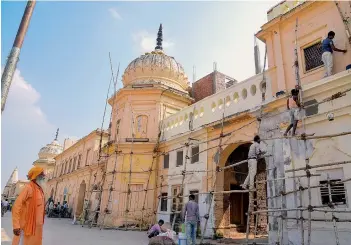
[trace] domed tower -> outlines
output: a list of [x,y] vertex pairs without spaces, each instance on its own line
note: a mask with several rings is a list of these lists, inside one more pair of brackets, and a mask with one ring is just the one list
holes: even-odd
[[[169,56],[163,51],[162,42],[162,25],[160,25],[157,37],[156,47],[152,52],[146,53],[135,59],[127,66],[122,77],[123,86],[109,101],[113,111],[110,132],[111,132],[108,150],[109,154],[107,171],[117,173],[106,175],[106,183],[113,183],[113,188],[118,187],[118,191],[127,194],[119,196],[119,205],[114,205],[108,202],[108,194],[102,198],[101,207],[112,215],[105,216],[105,225],[119,225],[126,221],[124,217],[119,217],[117,213],[126,213],[132,209],[140,209],[143,205],[143,198],[136,198],[134,191],[156,185],[157,171],[150,173],[144,170],[155,169],[157,164],[152,157],[160,133],[159,125],[161,120],[191,104],[193,100],[189,95],[189,85],[188,78],[181,64],[176,61],[174,57]],[[156,191],[148,191],[145,209],[149,210],[156,206]],[[137,216],[127,216],[127,222],[136,223]],[[129,171],[140,172],[136,174],[119,174],[118,171]]]
[[[119,131],[121,138],[132,138],[131,124],[134,124],[134,138],[141,138],[150,142],[155,141],[158,133],[158,125],[159,121],[178,111],[192,103],[193,101],[188,92],[190,88],[188,78],[181,64],[177,62],[175,58],[167,55],[163,50],[162,43],[163,39],[162,28],[162,23],[159,28],[154,51],[146,53],[135,59],[127,66],[122,77],[123,87],[109,101],[114,111],[111,130],[111,139],[115,139],[116,125],[126,130]],[[123,110],[123,118],[121,116]]]
[[43,168],[44,168],[45,174],[49,177],[50,177],[55,167],[55,161],[54,157],[61,153],[63,151],[63,147],[59,144],[58,139],[58,135],[59,129],[57,129],[56,135],[54,140],[49,144],[41,148],[38,154],[39,159],[33,162],[34,167],[35,166],[39,166]]
[[[143,85],[147,84],[148,86],[153,85],[163,85],[183,93],[188,93],[189,83],[188,78],[181,64],[176,61],[174,57],[169,56],[164,53],[162,45],[163,38],[162,31],[162,24],[160,24],[157,40],[157,44],[154,51],[145,54],[133,60],[128,66],[125,70],[123,77],[123,82],[124,88],[131,87],[140,87]],[[140,86],[134,86],[136,85],[142,85]]]

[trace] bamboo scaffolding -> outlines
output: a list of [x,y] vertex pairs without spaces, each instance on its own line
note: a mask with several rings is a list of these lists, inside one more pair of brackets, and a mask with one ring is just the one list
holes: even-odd
[[[266,84],[266,71],[267,53],[267,47],[265,44],[265,49],[264,62],[262,76],[262,85],[265,84]],[[261,120],[263,113],[263,106],[261,106],[260,109],[259,117],[258,122],[258,132],[260,135],[261,131],[261,124],[262,120]],[[254,234],[254,240],[256,237],[258,225],[258,222],[260,218],[260,214],[256,214],[255,218],[254,216],[255,221]],[[266,101],[265,100],[265,91],[262,91],[262,102]],[[259,209],[258,204],[259,202],[255,201],[257,202],[257,209]],[[249,202],[253,202],[256,200],[249,200]],[[256,181],[256,184],[261,182]]]
[[[194,193],[193,195],[198,195],[219,194],[224,194],[239,193],[243,193],[254,192],[257,190],[255,189],[251,190],[237,190],[223,191],[219,191],[215,192],[215,191],[204,192]],[[308,190],[308,187],[303,187],[301,186],[299,190],[284,192],[284,195],[288,195],[297,192],[304,191]],[[166,198],[170,199],[178,197],[180,198],[185,197],[189,197],[190,193],[186,195],[179,195],[173,196],[175,195],[165,196],[161,198]],[[348,178],[343,180],[334,182],[332,183],[336,185],[338,184],[347,182],[351,181],[351,178]],[[174,185],[166,184],[168,185],[163,185],[157,186],[154,188],[148,188],[148,190],[154,190],[158,189],[162,187],[167,187],[172,186]],[[312,189],[327,186],[327,184],[320,184],[316,185],[311,185],[310,188]],[[258,199],[261,200],[266,200],[279,197],[281,196],[281,194],[273,196],[262,199]],[[268,179],[270,180],[260,181],[261,183],[265,182],[274,181],[279,179]],[[293,178],[289,176],[284,178],[278,178],[281,180]],[[136,192],[144,192],[145,190],[144,188],[143,190],[138,190],[132,192],[138,193]],[[119,191],[119,193],[123,193],[125,194],[129,192],[127,191]],[[311,173],[311,176],[317,176],[315,177],[321,176],[318,174],[312,175]],[[307,177],[304,175],[300,175],[302,176],[297,176],[300,177]],[[315,207],[320,207],[318,206],[312,206]],[[106,190],[110,190],[108,189],[103,189]],[[118,192],[116,191],[118,190],[113,190],[114,191]]]
[[[116,171],[118,156],[117,151],[118,153],[118,146],[119,136],[118,138],[119,130],[119,124],[117,118],[118,107],[117,109],[116,107],[116,125],[114,137],[114,141],[117,142],[116,147],[117,145],[117,150],[115,150],[114,168],[113,169],[111,184],[109,188],[108,189],[108,196],[106,206],[103,213],[102,223],[101,228],[105,228],[105,219],[107,214],[112,212],[108,209],[112,201],[112,192],[114,188],[114,184]],[[114,84],[114,95],[117,91],[117,85],[119,74],[120,64],[118,64],[118,67],[116,77]],[[114,112],[113,108],[112,108],[110,116],[110,125],[112,124],[113,116],[113,112]],[[110,55],[110,65],[112,76],[113,77],[114,76],[111,57]],[[113,106],[117,106],[116,102],[117,96],[114,96],[113,102]],[[107,178],[107,163],[106,162],[106,166],[104,174]],[[110,131],[110,135],[111,137],[111,133]]]
[[[186,150],[186,152],[184,166],[182,173],[182,179],[180,191],[181,195],[184,195],[184,187],[185,175],[187,168],[187,164],[189,159],[189,153],[191,138],[191,134],[193,130],[193,124],[195,109],[196,108],[194,105],[193,112],[191,115],[189,122],[189,129],[190,131],[188,141],[186,145],[185,144]],[[173,215],[172,230],[174,230],[174,227],[177,216],[176,214]],[[176,202],[176,211],[179,211],[179,202]],[[182,207],[183,209],[184,198],[182,198]],[[178,195],[179,197],[179,192]]]
[[[351,89],[348,89],[341,91],[334,94],[333,95],[326,98],[319,102],[306,106],[304,106],[304,109],[334,100],[346,95],[347,92],[351,91]],[[322,138],[333,137],[351,134],[351,132],[342,132],[344,133],[340,133],[332,135],[327,135],[317,136],[313,137],[312,135],[310,136],[295,136],[295,138],[300,139],[302,138],[300,137],[307,137],[307,139],[315,139]],[[219,137],[214,137],[214,138],[201,141],[197,142],[196,144],[208,143],[209,142],[214,141],[219,139]],[[282,111],[274,115],[270,115],[267,113],[261,114],[261,118],[259,119],[266,118],[268,117],[264,115],[269,115],[269,118],[270,117],[278,115],[282,113],[286,113],[287,110]],[[184,147],[180,147],[176,148],[166,152],[160,153],[160,155],[166,154],[183,148]],[[265,139],[260,139],[263,140],[270,140],[286,138],[294,138],[290,136],[291,137],[277,137]],[[238,129],[229,132],[224,135],[225,137],[229,136],[236,131],[238,131]],[[250,125],[255,122],[257,120],[253,120],[242,127],[246,127]],[[149,152],[141,152],[137,154],[153,154],[152,150]],[[198,129],[202,128],[201,126],[200,128],[194,129],[195,132]],[[222,120],[218,120],[219,124]],[[198,154],[201,153],[200,151]],[[169,89],[164,90],[165,91]],[[124,153],[119,153],[122,154]]]
[[309,166],[293,169],[284,171],[287,173],[295,171],[301,171],[301,170],[305,171],[307,169],[311,169],[325,167],[331,166],[340,165],[351,163],[351,161],[342,161],[338,162],[335,162],[322,164],[314,165],[307,165]]
[[134,116],[133,109],[131,104],[130,102],[131,118],[131,133],[132,138],[131,147],[130,157],[129,172],[130,170],[127,187],[128,188],[126,200],[125,215],[125,230],[128,230],[128,221],[129,207],[131,191],[130,187],[131,183],[132,173],[133,157],[133,153],[134,137],[135,137],[134,132]]
[[[334,212],[331,212],[333,223],[334,232],[335,236],[336,245],[339,245],[340,244],[339,240],[339,236],[336,221],[335,223],[335,219]],[[329,199],[329,203],[331,204],[333,203],[332,199],[330,178],[329,177],[329,173],[327,176],[327,181],[329,196],[328,194]]]
[[[218,172],[216,171],[214,175],[212,190],[209,197],[209,206],[207,212],[207,213],[205,216],[206,221],[205,222],[204,228],[201,234],[201,237],[200,244],[203,244],[203,242],[205,234],[207,227],[209,217],[213,200],[214,191],[216,186],[217,176]],[[222,143],[224,127],[225,109],[225,105],[223,109],[222,119],[221,130],[219,142],[218,147],[218,155],[216,163],[216,168],[219,164],[222,151]]]
[[[158,156],[159,147],[160,141],[160,139],[164,131],[161,123],[159,123],[157,140],[154,149],[153,154],[153,158],[151,166],[149,170],[149,177],[147,181],[144,198],[142,210],[146,209],[145,208],[147,196],[148,188],[150,182],[152,171],[153,173],[153,168],[154,162],[158,162],[156,160]],[[144,211],[142,211],[142,216],[141,220],[140,231],[144,220]],[[162,114],[162,121],[164,120],[165,116],[165,107],[164,110]],[[156,213],[158,209],[158,205],[155,211],[155,219],[157,219],[157,217]],[[161,99],[164,92],[168,90],[166,90],[161,93],[160,98]],[[157,177],[158,179],[158,176],[155,176],[155,182]],[[162,186],[161,189],[160,189],[162,192]],[[158,189],[156,188],[155,188],[156,190]],[[161,184],[162,185],[162,181]]]
[[[276,181],[288,179],[298,180],[299,187],[296,191],[296,186],[294,183],[294,191],[282,192],[278,195],[260,199],[254,199],[252,194],[257,190],[246,190],[216,191],[217,176],[219,172],[223,171],[248,162],[248,160],[244,160],[215,170],[197,170],[187,171],[187,162],[191,157],[218,147],[218,158],[215,165],[218,166],[222,152],[222,146],[227,145],[222,143],[223,139],[231,135],[235,132],[247,127],[256,122],[256,119],[239,128],[224,134],[224,123],[230,116],[225,117],[225,105],[222,119],[215,122],[221,122],[221,131],[220,136],[209,139],[196,139],[198,142],[192,142],[191,133],[199,128],[193,129],[193,116],[189,122],[191,124],[189,136],[186,143],[180,147],[177,147],[168,151],[159,152],[159,145],[161,141],[161,130],[159,127],[159,132],[153,152],[142,152],[139,154],[145,154],[152,155],[153,159],[149,170],[136,171],[132,171],[133,159],[133,145],[138,142],[134,142],[134,117],[132,108],[131,128],[132,132],[131,150],[130,153],[123,153],[118,151],[118,147],[119,143],[115,140],[117,148],[114,153],[116,158],[113,172],[104,172],[102,184],[100,190],[94,191],[93,188],[90,192],[89,202],[93,192],[102,192],[105,179],[106,174],[113,174],[111,188],[106,189],[109,193],[105,214],[111,201],[111,196],[113,192],[127,194],[126,200],[125,221],[125,230],[128,229],[128,220],[130,197],[131,193],[145,192],[142,209],[138,210],[134,209],[133,212],[142,212],[140,230],[145,217],[151,217],[152,213],[157,218],[156,214],[174,214],[172,225],[172,230],[176,222],[177,215],[182,211],[178,211],[180,202],[176,203],[176,210],[170,210],[173,212],[157,212],[162,199],[184,198],[190,196],[184,194],[185,182],[185,176],[197,173],[212,173],[213,179],[212,187],[210,191],[197,193],[194,195],[209,195],[209,204],[207,214],[203,217],[206,219],[201,238],[201,245],[203,242],[215,194],[249,193],[250,197],[247,217],[246,244],[267,244],[265,243],[249,243],[250,223],[250,215],[254,215],[255,224],[254,239],[256,236],[259,216],[264,215],[276,217],[280,218],[280,224],[278,230],[278,236],[276,244],[283,245],[284,241],[284,220],[296,220],[300,222],[302,245],[304,245],[304,222],[308,223],[308,235],[307,244],[311,245],[312,222],[333,222],[334,232],[336,239],[336,244],[339,245],[338,228],[336,222],[351,222],[347,219],[341,220],[335,217],[334,213],[351,213],[351,211],[345,210],[321,208],[311,205],[311,189],[327,185],[329,192],[329,200],[332,205],[331,184],[328,177],[328,184],[311,185],[311,177],[320,176],[319,174],[311,174],[310,169],[351,163],[351,161],[347,161],[313,165],[309,165],[309,158],[305,155],[305,167],[286,170],[285,173],[293,172],[293,176],[288,176],[281,178],[262,180],[254,183],[263,183],[271,181],[274,185]],[[168,186],[173,186],[168,184],[164,185],[161,180],[161,185],[155,184],[155,188],[149,188],[150,178],[154,171],[157,176],[159,170],[153,167],[157,157],[182,149],[186,147],[185,161],[182,173],[177,173],[164,175],[160,175],[161,179],[165,176],[170,177],[182,175],[181,189],[179,195],[162,196],[162,188]],[[350,135],[351,132],[342,132],[333,134],[323,135],[306,134],[304,118],[302,120],[304,134],[292,137],[274,137],[263,139],[265,141],[288,138],[293,138],[304,141],[305,151],[307,155],[307,140],[329,138]],[[132,176],[132,174],[144,174],[150,174],[145,189],[132,192],[130,188]],[[263,210],[252,211],[255,207],[253,201],[258,200],[267,200],[280,197],[280,207]],[[117,173],[129,175],[127,191],[118,191],[113,188],[114,178]],[[121,155],[130,155],[130,166],[129,171],[116,171],[117,157]],[[287,208],[283,206],[284,197],[293,193],[299,193],[299,205],[295,208]],[[159,187],[160,191],[156,208],[146,208],[147,192],[153,190],[157,191]],[[189,147],[208,143],[219,140],[217,146],[209,147],[195,154],[189,154]],[[347,89],[328,97],[321,101],[305,107],[306,108],[314,106],[334,100],[346,95],[351,89]],[[297,36],[296,34],[295,47],[295,53],[296,57],[295,66],[295,72],[297,85],[301,88],[297,55]],[[320,212],[331,213],[332,219],[326,220],[312,218],[312,212]],[[260,132],[261,119],[273,116],[268,113],[262,114],[264,106],[261,106],[259,119],[259,134]],[[303,191],[308,191],[308,203],[307,207],[303,207]],[[289,217],[284,213],[290,211],[296,211],[296,214],[300,213],[299,217]],[[302,187],[300,178],[307,177],[307,187]],[[99,157],[110,157],[101,155],[102,142],[100,139],[99,153]],[[305,175],[295,175],[295,171],[306,171]],[[351,180],[351,178],[333,183],[343,183]],[[264,64],[263,77],[263,81],[265,81],[265,66]],[[296,19],[296,26],[295,33],[297,34],[298,23]],[[306,220],[303,216],[304,212],[308,212]],[[97,172],[93,175],[95,184]],[[302,91],[299,97],[302,104]],[[195,107],[194,105],[192,114],[194,116]],[[162,127],[164,119],[160,123],[160,127]],[[150,209],[151,213],[143,213]],[[275,115],[287,112],[285,110]],[[263,158],[272,156],[266,154]],[[273,214],[280,212],[278,216]],[[268,54],[266,49],[265,57]],[[105,216],[104,215],[103,224],[104,225]],[[268,171],[273,169],[265,169]]]
[[[304,224],[302,218],[303,220],[303,210],[300,210],[300,215],[299,219],[300,221],[301,237],[301,245],[302,245],[306,244],[304,242],[305,239],[304,238]],[[299,190],[299,207],[302,208],[303,206],[303,196],[302,191],[301,180],[299,176],[298,178]]]

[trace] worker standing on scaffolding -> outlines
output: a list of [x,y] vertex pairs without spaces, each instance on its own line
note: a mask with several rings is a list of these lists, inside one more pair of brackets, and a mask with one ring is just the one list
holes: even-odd
[[257,134],[254,138],[254,141],[252,145],[250,146],[248,156],[248,164],[249,172],[244,182],[241,186],[243,189],[247,189],[248,184],[250,184],[250,189],[254,189],[254,182],[257,171],[257,160],[261,155],[265,154],[265,151],[262,150],[260,146],[260,138]]
[[284,136],[287,136],[288,133],[293,127],[292,136],[295,136],[297,125],[299,120],[301,120],[301,105],[299,101],[298,95],[299,93],[298,86],[296,86],[296,88],[291,90],[291,95],[287,100],[287,110],[289,110],[290,116],[290,124],[286,130],[284,134]]
[[331,31],[328,33],[328,37],[322,41],[322,61],[324,64],[325,69],[325,73],[324,77],[327,77],[332,75],[333,63],[333,51],[345,53],[348,51],[346,50],[339,49],[334,46],[333,40],[335,36],[335,32]]

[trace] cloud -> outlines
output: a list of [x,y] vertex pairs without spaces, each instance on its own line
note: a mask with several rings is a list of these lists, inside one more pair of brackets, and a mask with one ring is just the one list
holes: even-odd
[[38,104],[38,102],[40,99],[40,93],[31,86],[23,77],[18,69],[16,69],[13,78],[5,108],[4,115],[4,119],[9,120],[15,120],[17,124],[29,125],[27,123],[33,123],[41,125],[52,126],[47,120],[46,116]]
[[1,157],[2,165],[2,185],[8,178],[13,170],[14,166],[18,166],[20,174],[20,178],[23,178],[32,165],[33,161],[37,159],[37,154],[41,147],[42,147],[54,139],[56,127],[48,121],[46,115],[41,108],[39,104],[41,96],[39,92],[29,83],[24,78],[19,70],[16,70],[14,74],[7,101],[2,117],[1,125],[2,129],[2,142],[1,147],[2,153]]
[[117,12],[117,10],[113,8],[109,8],[108,10],[110,14],[112,17],[113,18],[117,20],[121,20],[122,19],[121,15]]
[[[138,51],[143,53],[145,52],[149,52],[154,50],[156,45],[156,38],[157,38],[155,34],[151,34],[147,31],[144,30],[137,33],[133,34],[133,39],[136,45],[137,45]],[[172,48],[175,44],[175,43],[170,40],[163,40],[162,45],[165,50],[168,50]]]

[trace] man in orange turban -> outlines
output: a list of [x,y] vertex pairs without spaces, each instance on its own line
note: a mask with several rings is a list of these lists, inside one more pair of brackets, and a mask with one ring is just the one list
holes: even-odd
[[45,181],[45,177],[43,168],[36,166],[29,171],[27,176],[30,181],[24,188],[17,198],[13,206],[12,211],[12,218],[14,238],[13,237],[12,245],[19,245],[20,243],[24,245],[42,245],[43,228],[44,220],[44,209],[45,205],[44,198],[44,194],[41,185]]

